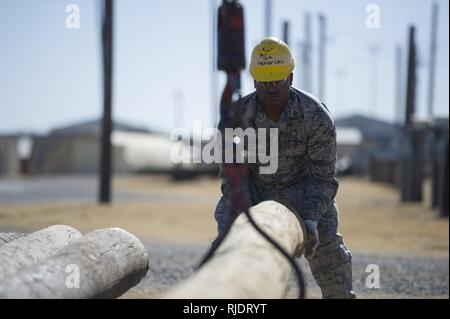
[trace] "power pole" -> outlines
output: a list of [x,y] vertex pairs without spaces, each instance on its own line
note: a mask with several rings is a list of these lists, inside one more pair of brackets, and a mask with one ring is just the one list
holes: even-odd
[[406,98],[405,117],[405,127],[409,127],[412,122],[412,117],[415,111],[415,100],[416,78],[416,56],[415,33],[415,27],[411,26],[409,30],[409,40],[408,63],[407,88]]
[[395,100],[396,122],[400,125],[401,125],[403,117],[403,98],[402,100],[403,92],[403,79],[402,75],[403,71],[402,64],[402,49],[400,45],[397,45],[395,54],[396,56],[396,73],[395,77],[396,81],[395,86]]
[[211,60],[212,64],[211,67],[211,105],[212,123],[213,127],[217,127],[219,119],[219,110],[217,98],[218,87],[217,72],[217,59],[216,61],[217,53],[217,0],[210,0],[211,20],[212,24],[211,33],[211,38],[212,43],[211,48],[212,53]]
[[369,46],[369,50],[370,64],[371,69],[369,75],[370,76],[369,83],[369,105],[370,109],[368,114],[374,114],[378,108],[378,61],[379,47],[375,44]]
[[402,201],[418,202],[422,200],[422,192],[423,170],[424,162],[423,164],[425,129],[414,123],[413,118],[415,111],[416,70],[416,60],[415,27],[411,26],[409,30],[409,43],[408,66],[408,80],[407,85],[406,108],[404,135],[405,139],[404,143],[405,151],[403,155],[402,176],[402,188],[401,197]]
[[111,142],[112,121],[111,117],[112,111],[112,88],[113,68],[112,64],[113,60],[113,7],[114,5],[113,0],[104,0],[103,17],[102,37],[103,59],[103,67],[104,99],[102,125],[101,138],[100,175],[100,184],[99,203],[109,203],[111,200],[111,165],[112,161]]
[[267,37],[272,35],[272,0],[265,0],[265,19],[264,24],[265,36]]
[[432,140],[430,144],[430,155],[432,178],[432,196],[431,207],[434,208],[437,206],[442,204],[442,199],[439,203],[439,199],[442,194],[442,163],[444,159],[442,153],[438,150],[441,146],[443,135],[442,128],[435,123],[435,118],[433,110],[434,104],[434,93],[435,71],[435,66],[437,42],[438,11],[439,7],[437,3],[433,3],[432,7],[431,22],[431,37],[429,60],[429,76],[428,81],[427,104],[427,113],[431,126],[432,136]]
[[289,23],[288,21],[284,21],[283,24],[283,40],[288,46],[289,44]]
[[427,103],[428,105],[428,115],[431,122],[435,121],[434,120],[433,108],[434,100],[434,91],[435,69],[436,50],[437,44],[437,37],[438,15],[439,7],[437,3],[433,3],[432,9],[431,26],[431,36],[430,53],[429,70],[428,93]]
[[325,62],[326,40],[326,19],[324,15],[319,15],[319,44],[318,48],[319,52],[318,77],[318,96],[320,100],[324,101],[325,97],[325,66],[326,60]]
[[302,86],[305,91],[310,92],[312,91],[312,80],[311,57],[312,42],[311,35],[311,16],[307,12],[304,16],[304,24],[305,36],[303,44],[303,53],[302,57],[303,71],[303,76],[301,77],[303,80],[303,84]]

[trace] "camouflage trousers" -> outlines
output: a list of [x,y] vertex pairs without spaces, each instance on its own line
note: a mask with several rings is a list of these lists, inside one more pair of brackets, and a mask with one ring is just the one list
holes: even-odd
[[[352,288],[352,255],[343,242],[343,237],[337,231],[339,220],[337,204],[333,203],[330,207],[318,220],[318,228],[320,244],[313,257],[308,260],[313,276],[320,288],[324,299],[339,299],[356,298]],[[248,196],[251,200],[253,206],[265,200],[274,200],[282,203],[301,218],[305,218],[301,211],[302,192],[296,187],[291,187],[286,189],[280,193],[274,195],[272,191],[264,190],[254,185],[251,185]],[[218,226],[218,235],[222,233],[226,225],[230,207],[230,201],[223,195],[217,204],[214,215]]]

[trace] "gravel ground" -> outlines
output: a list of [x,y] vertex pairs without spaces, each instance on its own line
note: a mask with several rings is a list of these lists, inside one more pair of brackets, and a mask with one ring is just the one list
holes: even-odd
[[[362,254],[353,252],[353,277],[354,289],[359,298],[449,298],[449,257],[410,257]],[[140,284],[133,288],[122,297],[127,298],[150,298],[157,297],[159,293],[183,280],[193,273],[193,268],[206,251],[207,247],[198,245],[183,245],[158,242],[144,243],[150,255],[150,270]],[[306,261],[301,258],[300,263],[307,282],[307,294],[309,298],[321,298],[320,291],[312,276]],[[379,266],[380,276],[380,287],[370,289],[365,286],[366,279],[370,272],[366,272],[366,267],[371,264]],[[287,298],[296,298],[296,279],[292,274],[288,287]]]

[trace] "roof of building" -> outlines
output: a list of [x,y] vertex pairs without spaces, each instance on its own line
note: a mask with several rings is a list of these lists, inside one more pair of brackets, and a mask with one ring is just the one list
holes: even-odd
[[[96,136],[100,134],[101,124],[101,120],[93,120],[52,129],[49,134],[53,136],[58,136],[79,135],[92,135]],[[149,133],[154,133],[146,128],[139,127],[126,124],[122,122],[115,121],[113,124],[113,130],[132,132]]]
[[364,138],[371,137],[392,137],[396,135],[401,131],[401,127],[397,125],[377,119],[364,116],[360,115],[351,116],[335,120],[335,124],[337,128],[340,127],[354,128],[358,129]]

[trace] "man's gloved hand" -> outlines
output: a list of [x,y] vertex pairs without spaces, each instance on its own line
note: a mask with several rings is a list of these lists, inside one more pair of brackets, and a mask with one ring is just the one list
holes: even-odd
[[305,258],[309,259],[313,257],[317,248],[319,245],[319,235],[317,226],[318,224],[316,221],[312,220],[304,220],[303,223],[306,229],[306,242],[304,246],[304,254]]

